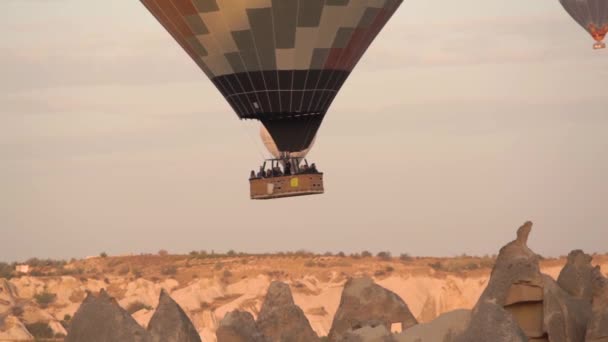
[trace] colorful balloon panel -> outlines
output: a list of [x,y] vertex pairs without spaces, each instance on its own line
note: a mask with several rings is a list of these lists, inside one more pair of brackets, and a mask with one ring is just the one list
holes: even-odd
[[353,69],[372,42],[402,2],[402,0],[140,0],[213,82],[240,118],[258,119],[263,122],[281,150],[299,151],[308,147],[331,103]]

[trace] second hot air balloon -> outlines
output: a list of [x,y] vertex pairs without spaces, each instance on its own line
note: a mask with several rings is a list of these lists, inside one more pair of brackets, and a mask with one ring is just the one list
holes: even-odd
[[603,49],[607,46],[603,41],[608,31],[608,0],[560,0],[561,3],[566,10],[572,17],[577,22],[589,33],[596,42],[594,43],[593,48],[596,49]]
[[251,182],[251,198],[272,198],[323,193],[323,174],[309,170],[301,178],[300,160],[297,156],[309,148],[334,98],[367,49],[400,5],[403,0],[140,0],[210,79],[225,98],[239,118],[259,120],[267,130],[278,150],[282,165],[290,165],[289,169],[252,173]]

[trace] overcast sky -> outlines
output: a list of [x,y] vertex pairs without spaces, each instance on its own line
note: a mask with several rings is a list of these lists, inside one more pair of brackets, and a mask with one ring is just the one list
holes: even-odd
[[249,200],[248,173],[262,161],[263,148],[256,140],[256,126],[241,123],[211,83],[137,0],[1,0],[0,9],[0,262],[35,257],[69,258],[92,255],[155,252],[162,248],[179,253],[200,250],[264,252],[304,249],[320,252],[381,250],[418,255],[492,254],[514,237],[515,229],[527,219],[536,222],[529,245],[543,255],[562,255],[577,247],[589,252],[608,252],[608,51],[592,51],[592,40],[565,12],[557,0],[406,0],[355,70],[330,109],[310,157],[325,173],[326,195],[260,202]]

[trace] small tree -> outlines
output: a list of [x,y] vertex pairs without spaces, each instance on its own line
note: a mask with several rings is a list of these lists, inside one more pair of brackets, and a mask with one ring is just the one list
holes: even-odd
[[24,311],[24,309],[20,306],[15,306],[11,308],[11,312],[13,316],[20,317],[23,315]]
[[37,339],[49,339],[54,337],[54,333],[53,331],[48,324],[48,323],[41,322],[37,322],[35,323],[26,325],[26,329]]
[[368,251],[364,251],[361,253],[361,257],[366,258],[371,257],[372,255],[372,253]]
[[107,258],[108,256],[109,255],[105,252],[101,252],[99,256],[102,258]]
[[129,266],[126,265],[122,267],[118,270],[118,274],[123,276],[129,273],[130,271],[130,270]]
[[169,254],[167,250],[162,249],[158,251],[158,255],[161,256],[167,256]]
[[136,279],[141,278],[143,274],[141,270],[137,269],[132,269],[131,272]]
[[386,261],[391,259],[392,257],[390,252],[386,251],[382,251],[377,254],[377,256],[379,259],[384,260]]
[[415,259],[412,257],[407,253],[402,253],[400,256],[400,260],[404,262],[414,261],[413,260]]
[[177,267],[173,265],[168,265],[170,266],[166,266],[161,269],[161,273],[166,276],[173,275],[175,275],[177,272]]
[[13,268],[9,264],[2,262],[0,264],[0,278],[4,278],[9,279],[12,277],[13,273]]
[[45,308],[56,300],[56,294],[51,293],[46,291],[43,292],[35,295],[34,298],[37,303],[43,308]]

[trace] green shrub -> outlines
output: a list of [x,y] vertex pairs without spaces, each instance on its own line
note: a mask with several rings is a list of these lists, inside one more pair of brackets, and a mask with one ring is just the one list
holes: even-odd
[[126,265],[122,267],[118,270],[118,274],[120,275],[124,275],[128,274],[130,270],[129,266],[126,266]]
[[48,275],[46,273],[39,270],[34,270],[30,272],[29,275],[33,277],[40,277]]
[[72,319],[71,315],[67,314],[65,314],[64,317],[64,319],[60,321],[60,323],[64,328],[64,329],[68,330],[70,325],[71,317]]
[[437,271],[439,271],[443,270],[443,266],[441,262],[436,262],[434,263],[429,263],[428,265],[433,269]]
[[374,276],[377,277],[385,276],[386,274],[387,273],[383,270],[377,270],[376,272],[375,270]]
[[20,306],[15,306],[11,308],[11,312],[13,316],[20,317],[23,315],[24,311],[24,309]]
[[304,266],[307,267],[316,267],[317,265],[313,260],[309,260],[305,262]]
[[161,274],[166,275],[164,276],[175,275],[177,272],[177,267],[173,265],[169,265],[161,268]]
[[386,251],[382,251],[376,254],[379,259],[387,261],[392,259],[392,256],[390,252]]
[[303,249],[299,250],[292,254],[296,257],[313,257],[314,255],[315,254],[311,252]]
[[141,270],[137,269],[132,269],[131,271],[133,275],[136,279],[141,278],[143,274]]
[[57,273],[57,275],[64,276],[69,276],[80,275],[84,274],[84,269],[79,267],[80,268],[68,269],[67,269],[63,267],[55,273]]
[[34,298],[37,303],[43,308],[45,308],[56,300],[56,294],[51,293],[46,291],[43,292],[35,295]]
[[9,279],[12,277],[13,273],[13,267],[7,263],[1,262],[0,265],[0,278],[4,278]]
[[368,251],[364,251],[361,253],[361,257],[366,258],[371,257],[372,255],[372,253]]
[[32,267],[57,267],[57,268],[65,266],[68,263],[64,260],[42,259],[34,258],[30,258],[24,263]]
[[37,323],[30,324],[26,324],[26,328],[30,333],[34,337],[38,339],[50,339],[54,337],[54,333],[53,331],[47,323],[39,322],[35,322]]
[[414,260],[413,256],[412,258],[408,253],[402,253],[400,256],[400,260],[404,262],[409,262]]

